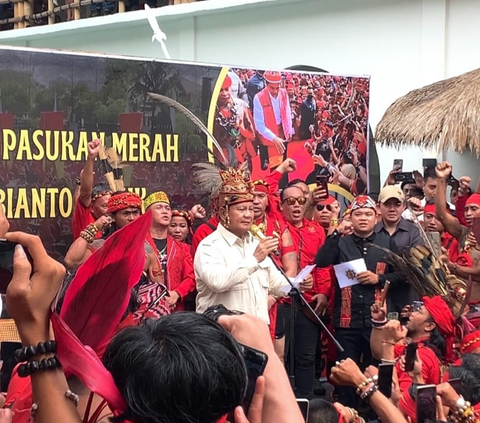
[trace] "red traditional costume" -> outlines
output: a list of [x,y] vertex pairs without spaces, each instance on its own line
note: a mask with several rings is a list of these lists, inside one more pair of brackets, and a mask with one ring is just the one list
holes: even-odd
[[[155,253],[158,263],[158,267],[157,271],[163,276],[163,282],[169,291],[175,291],[180,295],[180,300],[176,306],[176,311],[180,311],[184,310],[184,305],[182,301],[186,296],[195,290],[195,280],[192,257],[190,253],[190,247],[184,243],[180,242],[168,235],[166,239],[166,251],[159,251],[155,242],[150,233],[148,233],[146,240]],[[154,204],[161,202],[168,204],[170,203],[167,195],[163,192],[159,191],[150,195],[145,199],[144,204],[146,210]]]

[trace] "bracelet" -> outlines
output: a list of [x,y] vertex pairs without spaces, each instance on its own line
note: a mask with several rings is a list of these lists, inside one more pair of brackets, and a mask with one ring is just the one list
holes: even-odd
[[14,355],[18,363],[19,362],[23,362],[28,360],[32,358],[37,355],[43,355],[49,353],[56,353],[57,349],[57,345],[55,340],[50,340],[43,343],[41,342],[36,345],[38,346],[27,346],[22,348],[15,351]]
[[387,344],[389,345],[396,346],[396,343],[390,342],[391,341],[382,340],[382,344]]
[[381,363],[394,364],[398,363],[397,362],[397,360],[393,360],[387,359],[382,358],[381,361]]
[[99,229],[95,226],[96,225],[92,223],[88,225],[86,225],[88,226],[84,229],[92,235],[94,236],[98,233]]
[[84,239],[88,244],[93,243],[94,239],[94,236],[93,236],[89,233],[86,231],[84,230],[80,232],[80,237]]
[[40,361],[31,361],[25,364],[21,364],[18,368],[18,377],[24,378],[29,376],[39,371],[54,370],[58,368],[61,368],[61,364],[56,356],[53,356],[49,358],[45,358]]
[[78,395],[73,392],[70,389],[65,392],[65,397],[70,400],[77,406],[79,405],[80,399]]
[[358,396],[359,395],[367,385],[372,384],[372,383],[376,385],[376,384],[378,380],[378,375],[374,375],[372,378],[368,378],[363,381],[360,385],[359,384],[356,391]]
[[378,390],[377,386],[373,383],[369,385],[359,394],[359,395],[362,400],[368,402],[368,401],[373,394]]
[[371,320],[372,324],[372,327],[378,328],[382,327],[386,325],[388,321],[386,318],[382,321],[378,321],[372,318]]

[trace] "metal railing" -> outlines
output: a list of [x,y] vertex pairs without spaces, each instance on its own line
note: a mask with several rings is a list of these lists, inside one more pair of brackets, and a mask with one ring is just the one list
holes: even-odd
[[[51,25],[61,20],[61,13],[67,11],[67,20],[78,20],[82,18],[81,12],[82,7],[105,2],[105,0],[69,0],[70,2],[60,6],[54,4],[54,0],[44,0],[40,3],[45,10],[35,13],[36,0],[0,0],[0,9],[3,9],[1,14],[0,25],[0,29],[19,29],[31,26],[45,25],[46,24]],[[159,7],[194,2],[203,0],[164,0]],[[111,2],[117,3],[116,8],[116,12],[121,13],[128,11],[124,0],[108,0]],[[10,17],[3,16],[10,11]],[[8,10],[10,4],[12,10]]]

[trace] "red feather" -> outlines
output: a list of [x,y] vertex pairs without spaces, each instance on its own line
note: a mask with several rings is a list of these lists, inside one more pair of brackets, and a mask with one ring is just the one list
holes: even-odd
[[93,253],[78,270],[66,293],[60,316],[76,336],[84,345],[88,345],[95,351],[112,338],[128,305],[132,289],[139,281],[144,267],[145,259],[144,245],[146,236],[152,222],[151,213],[148,212],[136,220],[117,231],[108,238],[103,246]]
[[72,374],[78,377],[87,388],[107,401],[107,403],[112,411],[121,412],[125,411],[127,406],[121,394],[116,386],[112,376],[104,366],[94,351],[88,347],[84,346],[58,315],[52,314],[51,319],[57,343],[57,355],[66,374]]

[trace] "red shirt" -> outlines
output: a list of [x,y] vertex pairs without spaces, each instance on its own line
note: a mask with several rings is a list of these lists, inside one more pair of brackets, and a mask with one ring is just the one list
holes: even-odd
[[[298,272],[306,266],[315,263],[315,258],[316,254],[325,241],[326,238],[324,229],[316,222],[303,219],[302,226],[298,228],[287,221],[287,225],[291,234],[297,255],[297,266]],[[312,274],[313,278],[313,285],[312,289],[303,293],[306,300],[311,303],[313,296],[320,293],[329,296],[331,285],[330,268],[315,268]]]
[[[441,371],[439,359],[431,348],[427,347],[422,341],[419,341],[417,350],[419,357],[422,362],[422,368],[421,373],[425,384],[433,384],[438,385],[441,381]],[[398,361],[396,367],[399,384],[399,388],[402,394],[402,397],[399,402],[399,407],[403,412],[409,416],[413,423],[415,423],[415,409],[416,411],[415,400],[410,396],[409,389],[413,382],[412,377],[402,370]],[[399,357],[404,354],[406,345],[397,345],[394,350],[395,352],[395,357]]]
[[459,256],[459,245],[458,240],[448,233],[445,230],[441,236],[441,243],[442,247],[446,249],[448,252],[449,259],[454,263],[456,262]]
[[[92,202],[89,207],[86,207],[78,197],[72,220],[72,226],[73,240],[75,240],[80,236],[80,232],[86,228],[89,224],[93,224],[96,220],[92,213]],[[95,237],[97,239],[102,237],[102,232],[98,231]]]
[[[193,266],[193,261],[190,253],[190,249],[188,245],[169,236],[167,238],[167,269],[166,274],[167,278],[165,284],[169,290],[176,290],[183,301],[177,304],[176,311],[180,311],[184,310],[183,300],[187,295],[195,290],[196,286],[194,271]],[[147,241],[155,251],[157,251],[156,246],[149,233],[147,236]]]

